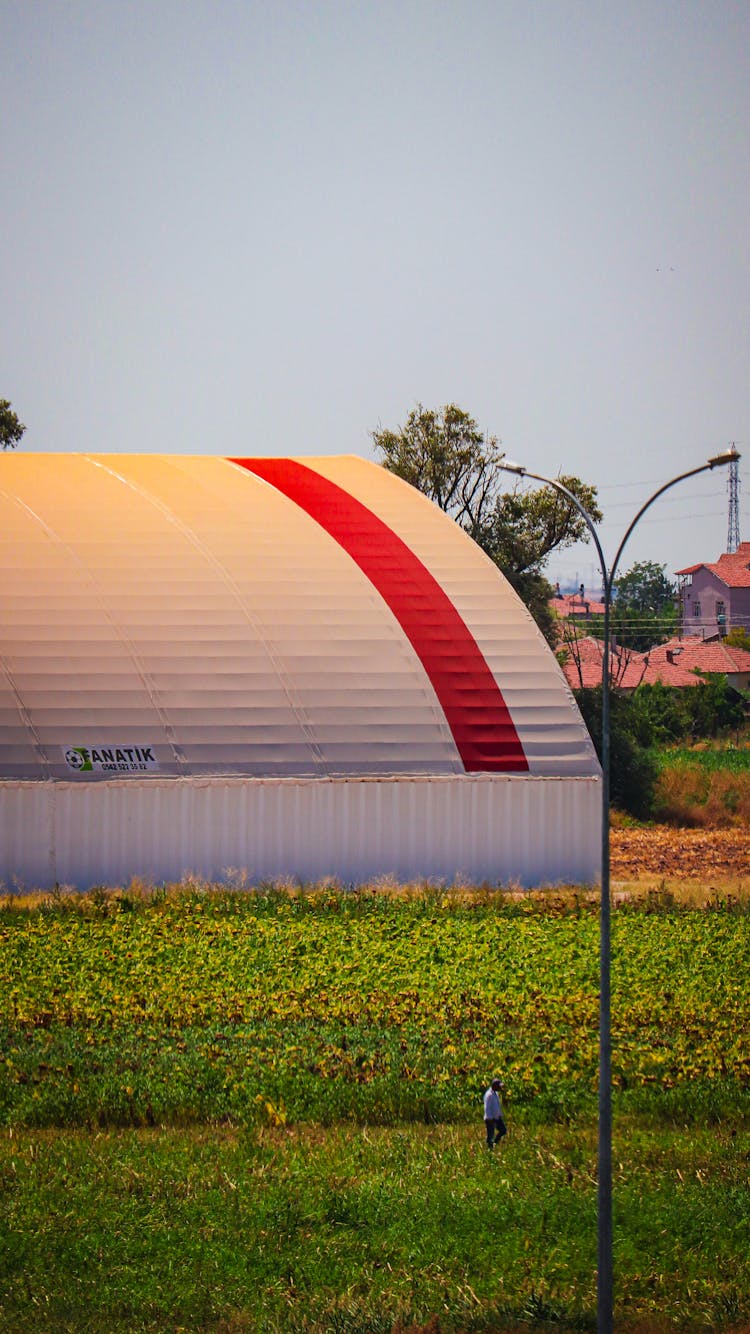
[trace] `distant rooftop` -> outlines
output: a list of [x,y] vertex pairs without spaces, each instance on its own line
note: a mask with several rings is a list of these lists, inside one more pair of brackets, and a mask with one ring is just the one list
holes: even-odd
[[[644,653],[617,647],[612,648],[610,658],[610,676],[614,687],[622,689],[635,689],[638,685],[660,683],[666,686],[687,687],[701,684],[701,676],[695,673],[715,673],[727,676],[750,672],[750,652],[718,640],[706,641],[692,637],[673,639]],[[603,641],[587,635],[573,644],[566,644],[568,658],[563,669],[569,684],[575,689],[595,687],[601,684]]]
[[723,553],[715,563],[700,562],[675,572],[679,575],[694,574],[702,568],[709,570],[725,583],[729,587],[737,588],[744,587],[750,587],[750,542],[742,542],[735,553]]

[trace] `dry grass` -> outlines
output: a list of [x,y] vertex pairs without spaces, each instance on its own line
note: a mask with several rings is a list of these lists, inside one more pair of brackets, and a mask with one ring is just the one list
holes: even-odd
[[682,764],[662,770],[657,784],[655,808],[658,820],[685,828],[725,828],[750,826],[750,771],[733,771],[721,769],[709,769],[697,764]]

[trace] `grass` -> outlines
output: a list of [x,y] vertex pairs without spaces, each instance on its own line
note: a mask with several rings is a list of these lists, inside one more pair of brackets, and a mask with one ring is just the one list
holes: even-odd
[[[598,921],[595,897],[574,891],[539,894],[318,892],[244,894],[194,887],[185,890],[48,897],[0,906],[0,1330],[2,1334],[167,1331],[380,1334],[438,1321],[444,1334],[522,1329],[591,1330],[595,1309],[597,1002]],[[615,1235],[618,1329],[730,1329],[750,1319],[749,1232],[750,912],[747,898],[707,898],[699,909],[653,893],[617,908],[613,923]],[[497,1068],[507,1079],[510,1135],[493,1158],[483,1149],[480,1093]]]
[[[81,1132],[6,1132],[0,1143],[6,1237],[0,1251],[3,1332],[18,1334],[31,1328],[79,1334],[188,1330],[389,1334],[396,1322],[421,1324],[436,1315],[444,1332],[519,1328],[592,1329],[595,1304],[595,1132],[591,1121],[576,1126],[530,1126],[514,1118],[502,1152],[491,1157],[482,1144],[481,1125],[465,1127],[214,1129]],[[750,1140],[747,1130],[671,1127],[655,1131],[627,1118],[615,1127],[615,1255],[619,1328],[648,1328],[663,1316],[671,1328],[726,1330],[747,1315],[750,1194],[746,1169]]]
[[707,747],[660,749],[654,752],[659,769],[654,802],[654,815],[657,820],[681,827],[747,827],[750,822],[750,746],[716,745]]
[[655,751],[660,769],[691,765],[710,772],[718,772],[743,773],[750,772],[750,745],[745,745],[741,748],[727,745],[702,749],[697,747],[677,747]]
[[657,780],[653,813],[658,820],[684,828],[707,827],[747,827],[750,822],[750,767],[739,765],[736,769],[686,760],[670,764],[662,769]]

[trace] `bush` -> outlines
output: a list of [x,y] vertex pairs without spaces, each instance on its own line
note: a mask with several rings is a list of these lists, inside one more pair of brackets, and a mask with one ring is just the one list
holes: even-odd
[[[610,700],[610,795],[612,804],[639,819],[648,818],[652,812],[658,769],[657,761],[649,749],[640,744],[629,728],[630,700],[625,695],[613,694]],[[601,688],[576,692],[579,705],[585,722],[601,760],[602,709]]]
[[677,741],[686,736],[690,727],[690,717],[684,696],[694,693],[689,690],[676,690],[658,683],[651,685],[640,685],[625,702],[624,725],[640,746],[648,748],[654,746]]
[[726,679],[720,675],[710,674],[697,688],[687,690],[686,710],[689,722],[689,732],[694,738],[711,737],[730,730],[737,730],[743,725],[745,714],[743,694],[727,684]]
[[[610,699],[610,795],[613,806],[640,819],[652,818],[659,806],[659,813],[669,810],[673,819],[676,810],[675,793],[662,790],[657,804],[658,759],[654,748],[683,740],[693,741],[739,730],[745,719],[745,696],[727,684],[724,676],[710,675],[694,688],[674,689],[659,684],[639,686],[629,695],[613,690]],[[582,715],[601,761],[601,687],[575,692]],[[732,814],[732,802],[738,810],[743,808],[743,798],[729,791],[720,795],[716,790],[716,801],[708,801],[708,811],[702,813],[699,822],[710,821],[715,804]],[[694,800],[694,794],[686,794],[687,804],[694,808],[707,802]]]

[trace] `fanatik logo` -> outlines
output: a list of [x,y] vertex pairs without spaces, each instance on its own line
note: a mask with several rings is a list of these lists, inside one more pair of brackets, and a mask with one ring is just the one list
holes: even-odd
[[152,746],[108,746],[101,745],[92,747],[78,746],[63,746],[64,759],[69,768],[77,773],[91,773],[95,772],[113,774],[149,772],[158,769],[159,765]]

